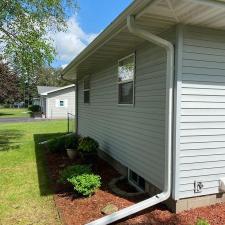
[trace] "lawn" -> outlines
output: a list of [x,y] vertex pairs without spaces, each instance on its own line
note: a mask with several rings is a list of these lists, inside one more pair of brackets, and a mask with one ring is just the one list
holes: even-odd
[[27,109],[23,108],[24,109],[7,108],[0,108],[0,118],[11,118],[15,117],[13,118],[20,117],[29,117],[30,115]]
[[29,123],[13,123],[1,124],[0,129],[0,224],[5,224],[9,225],[16,224],[23,225],[27,224],[44,225],[55,225],[60,224],[57,211],[56,211],[51,191],[49,187],[49,181],[44,164],[45,159],[43,153],[38,146],[37,142],[44,140],[47,138],[58,135],[66,131],[66,123],[65,119],[60,121],[31,122]]

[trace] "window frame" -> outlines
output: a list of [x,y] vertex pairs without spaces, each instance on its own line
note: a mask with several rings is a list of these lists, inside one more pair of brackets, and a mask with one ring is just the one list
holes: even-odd
[[[128,180],[131,185],[132,185],[138,190],[142,192],[145,192],[146,188],[146,180],[142,177],[132,170],[128,168]],[[145,181],[145,185],[144,189],[139,185],[139,179],[141,178]],[[133,179],[132,181],[131,174],[132,172],[136,174],[137,176],[137,180],[138,180],[136,183]]]
[[[59,107],[61,108],[65,107],[65,101],[63,100],[59,100]],[[64,105],[61,105],[61,101],[63,104]]]
[[[91,90],[90,85],[90,76],[86,76],[85,78],[84,76],[83,83],[83,103],[86,104],[90,104],[90,88]],[[85,98],[84,95],[85,97],[85,92],[89,92],[89,102],[85,102]],[[89,88],[88,89],[86,88],[85,90],[85,80],[88,80],[89,84]]]
[[[118,100],[117,105],[120,106],[126,106],[131,107],[129,106],[134,107],[135,105],[135,89],[136,67],[136,52],[134,52],[118,60],[117,67],[117,88],[118,98],[117,98]],[[132,56],[133,56],[134,58],[134,70],[133,79],[129,79],[124,81],[119,81],[119,63],[124,60]],[[132,103],[120,103],[120,94],[119,87],[120,89],[120,84],[130,83],[132,82],[133,84],[133,96]]]

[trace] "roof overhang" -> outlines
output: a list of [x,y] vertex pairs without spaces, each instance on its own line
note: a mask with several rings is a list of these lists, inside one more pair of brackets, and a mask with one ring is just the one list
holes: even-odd
[[160,34],[178,24],[185,24],[217,29],[225,30],[225,1],[219,0],[135,0],[132,4],[91,43],[62,71],[62,74],[65,79],[75,80],[77,78],[77,74],[82,74],[86,75],[97,71],[107,65],[112,64],[121,57],[134,51],[136,46],[141,44],[143,40],[131,34],[128,30],[126,23],[127,16],[132,15],[136,15],[136,24],[142,28],[154,34]]
[[57,92],[58,91],[67,89],[73,87],[75,87],[75,84],[70,84],[72,85],[69,85],[55,89],[47,92],[42,93],[41,96],[46,96],[51,93]]

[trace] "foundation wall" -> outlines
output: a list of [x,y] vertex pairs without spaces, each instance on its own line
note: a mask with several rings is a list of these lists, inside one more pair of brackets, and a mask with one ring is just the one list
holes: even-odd
[[[171,198],[164,202],[163,204],[164,204],[173,212],[178,213],[187,210],[193,209],[195,208],[207,206],[219,203],[225,202],[225,194],[215,194],[213,195],[200,196],[196,197],[183,199],[177,200],[177,201]],[[106,161],[122,175],[127,176],[128,174],[128,168],[121,164],[121,163],[114,159],[106,153],[100,150],[99,151],[98,153],[100,157]],[[145,191],[149,194],[149,198],[150,197],[157,194],[161,192],[158,188],[151,184],[147,182],[146,181]]]

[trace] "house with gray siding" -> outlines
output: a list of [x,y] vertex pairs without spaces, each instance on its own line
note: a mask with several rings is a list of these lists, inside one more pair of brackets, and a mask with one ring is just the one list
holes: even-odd
[[80,135],[89,136],[97,140],[100,145],[100,155],[111,162],[120,172],[128,176],[131,183],[142,190],[152,193],[169,193],[167,202],[173,210],[179,211],[225,201],[224,191],[225,171],[225,5],[224,1],[208,0],[136,0],[123,12],[85,49],[63,70],[63,77],[76,82],[76,91],[77,131]]
[[42,112],[44,117],[48,119],[60,119],[67,118],[68,113],[75,115],[75,86],[74,84],[62,87],[37,86],[40,99],[40,104]]

